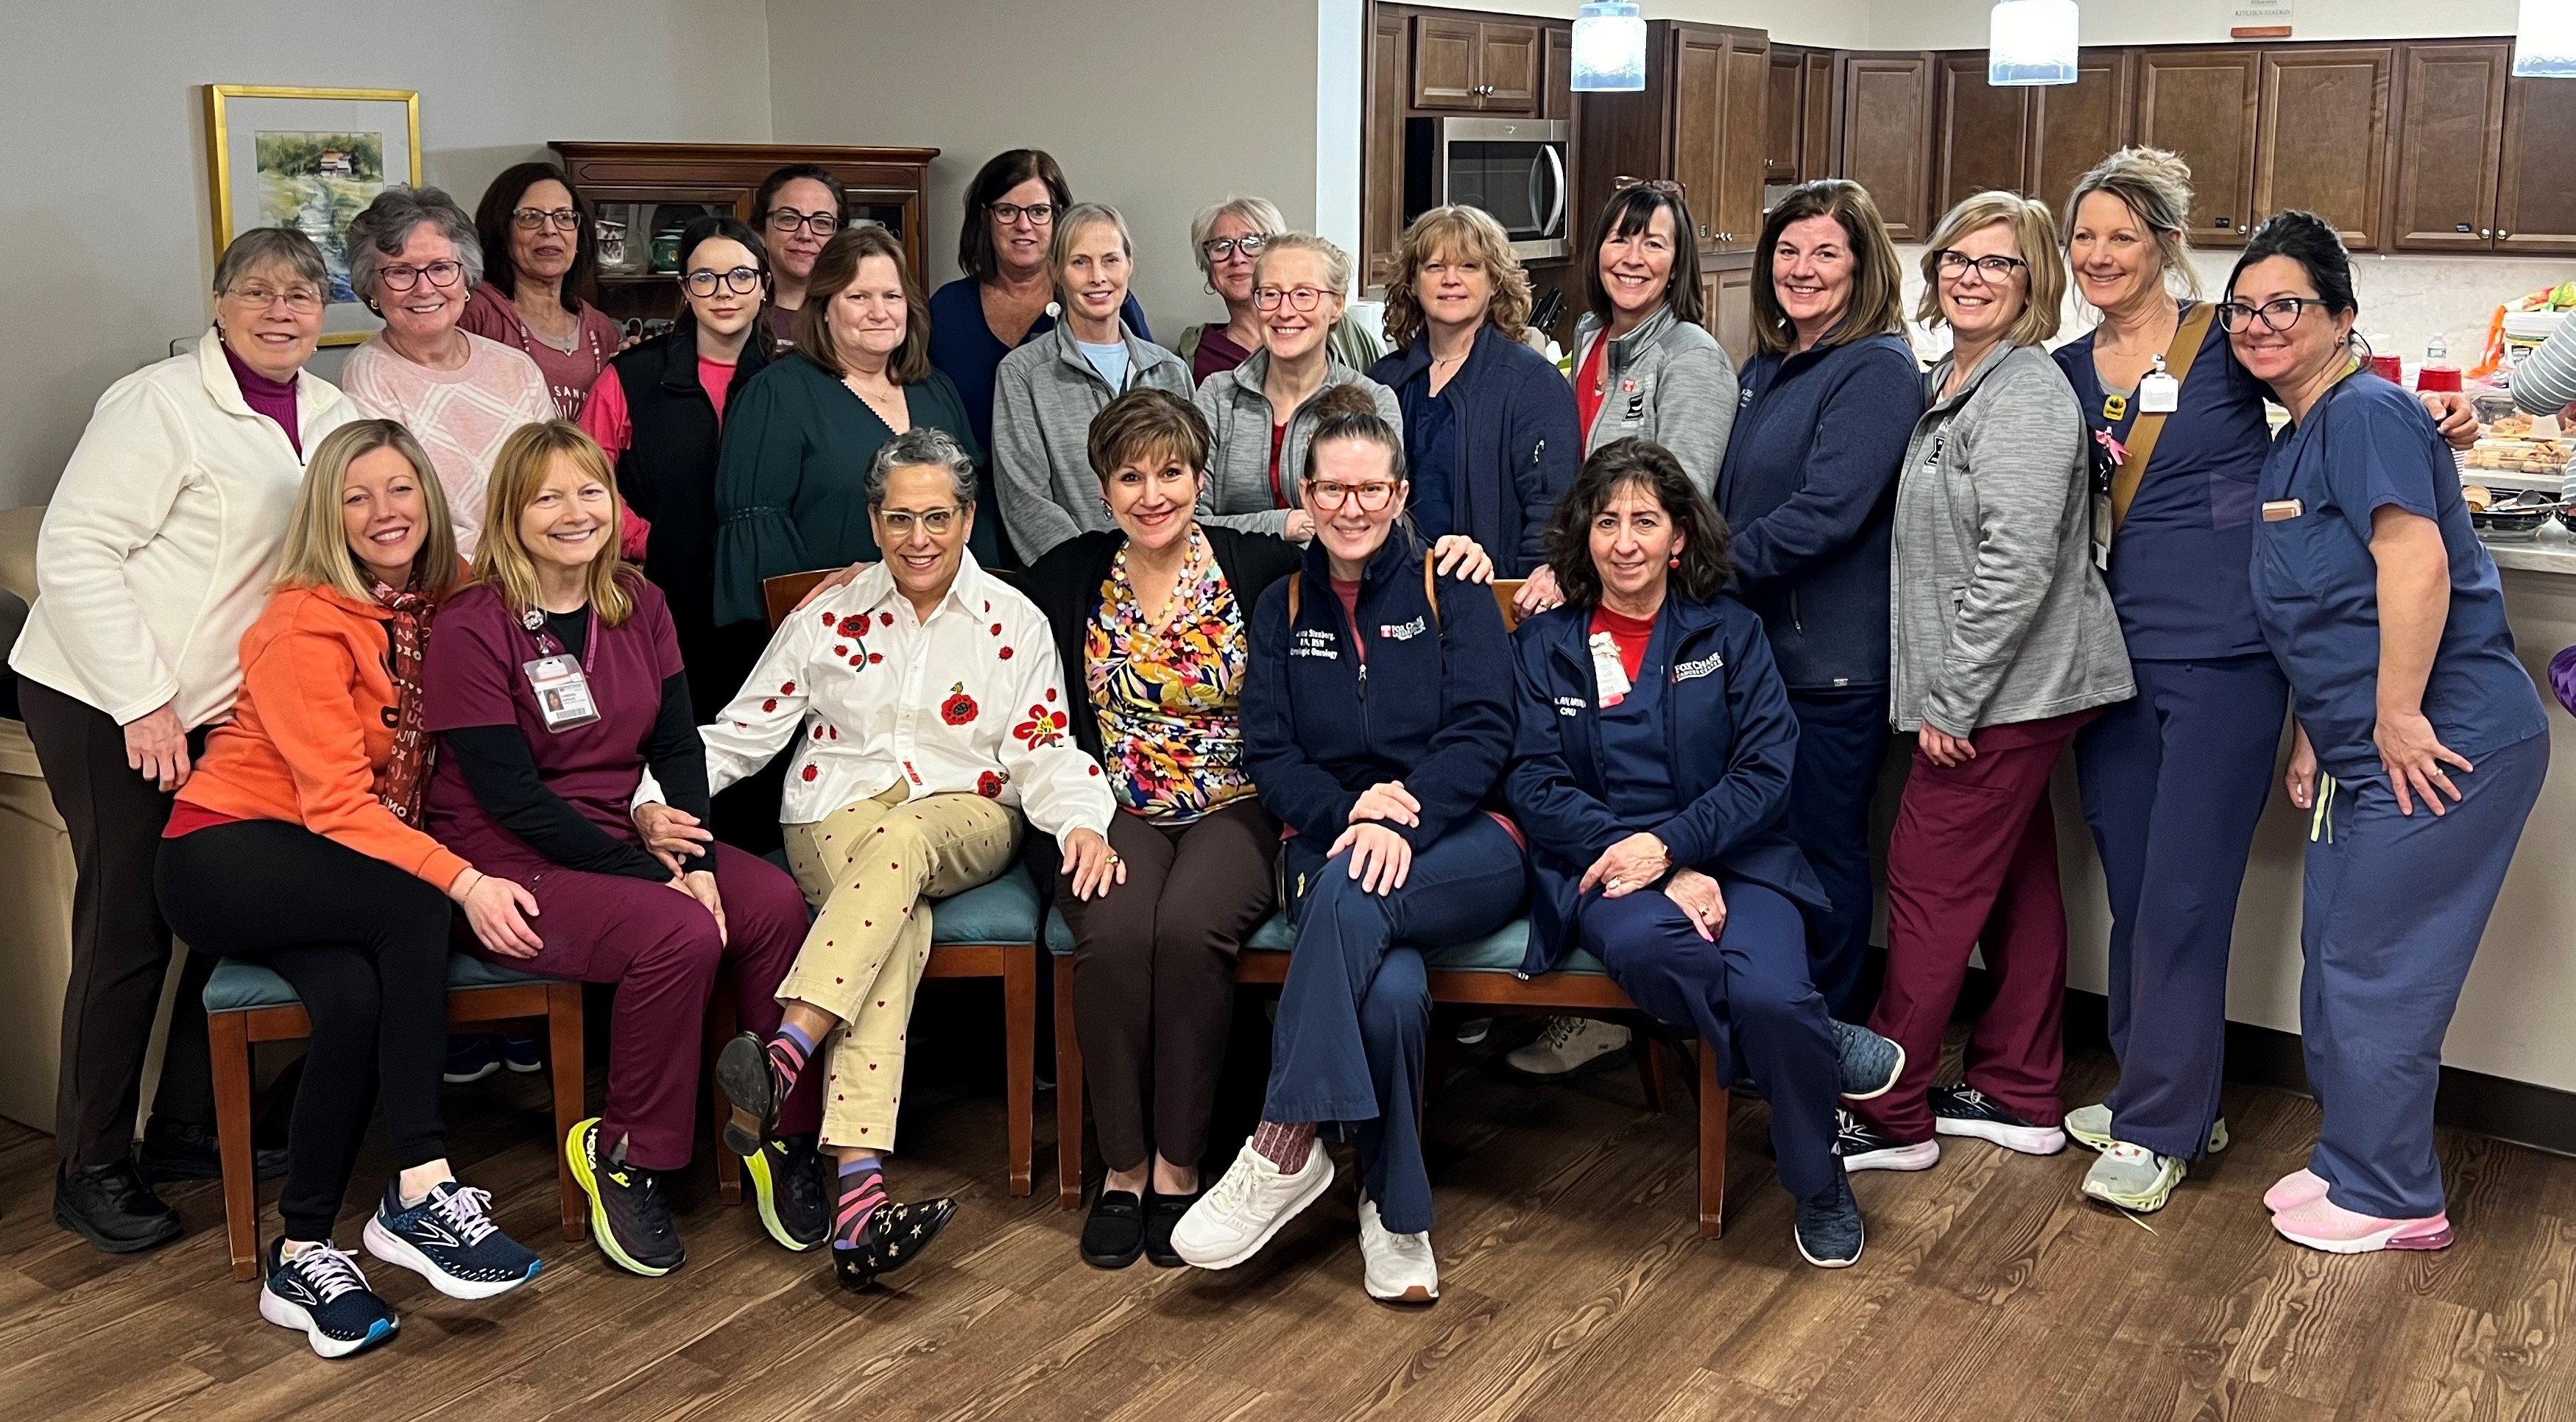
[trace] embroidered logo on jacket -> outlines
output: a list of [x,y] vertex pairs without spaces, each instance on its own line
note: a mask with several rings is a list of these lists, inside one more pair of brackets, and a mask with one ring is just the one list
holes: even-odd
[[1337,635],[1329,630],[1299,629],[1293,632],[1289,656],[1338,660]]
[[1705,677],[1721,669],[1724,664],[1722,655],[1713,653],[1707,657],[1694,661],[1681,662],[1675,665],[1673,678],[1675,682]]
[[1559,715],[1567,717],[1576,717],[1588,708],[1588,703],[1580,697],[1562,696],[1553,699]]
[[1393,625],[1381,624],[1377,630],[1382,638],[1395,641],[1408,641],[1428,630],[1425,617],[1418,616],[1407,623]]

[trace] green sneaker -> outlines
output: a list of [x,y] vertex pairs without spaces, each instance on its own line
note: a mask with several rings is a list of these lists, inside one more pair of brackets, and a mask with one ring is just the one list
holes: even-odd
[[2084,1195],[2136,1213],[2150,1213],[2162,1209],[2187,1172],[2185,1162],[2128,1143],[2114,1141],[2088,1170],[2080,1188]]
[[[2063,1122],[2066,1133],[2077,1142],[2097,1152],[2107,1151],[2116,1142],[2112,1132],[2112,1116],[2107,1104],[2097,1103],[2077,1108],[2066,1114]],[[2206,1154],[2223,1152],[2231,1142],[2225,1120],[2221,1117],[2214,1121],[2206,1146]]]

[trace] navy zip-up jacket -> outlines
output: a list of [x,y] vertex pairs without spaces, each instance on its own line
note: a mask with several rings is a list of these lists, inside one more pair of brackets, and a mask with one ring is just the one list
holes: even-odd
[[1517,687],[1515,745],[1504,787],[1509,810],[1528,837],[1532,875],[1529,945],[1523,973],[1553,970],[1574,946],[1579,882],[1603,851],[1631,834],[1649,831],[1665,842],[1674,866],[1727,873],[1772,888],[1813,911],[1830,903],[1784,826],[1798,727],[1757,615],[1729,597],[1698,603],[1669,596],[1657,616],[1667,678],[1663,719],[1668,771],[1682,810],[1658,823],[1628,823],[1609,807],[1588,631],[1591,609],[1566,605],[1524,621],[1512,638]]
[[1890,678],[1890,567],[1894,488],[1907,443],[1924,408],[1923,373],[1909,346],[1895,335],[1881,335],[1792,355],[1758,354],[1740,373],[1739,407],[1718,478],[1717,502],[1732,531],[1737,596],[1761,617],[1785,685],[1798,691],[1885,686]]
[[[1437,396],[1451,405],[1457,444],[1451,503],[1455,532],[1467,534],[1489,553],[1498,577],[1526,577],[1545,562],[1544,530],[1557,501],[1571,485],[1583,460],[1583,441],[1570,382],[1545,357],[1487,324],[1476,334],[1470,356]],[[1427,337],[1375,363],[1367,374],[1378,383],[1398,392],[1432,362]]]
[[[1356,617],[1367,638],[1365,663],[1352,653],[1350,621],[1333,589],[1321,542],[1308,546],[1302,570],[1263,592],[1250,629],[1250,657],[1240,698],[1245,764],[1264,805],[1284,823],[1322,848],[1340,835],[1361,792],[1382,781],[1400,780],[1421,805],[1418,825],[1387,824],[1419,850],[1434,842],[1491,795],[1511,748],[1513,716],[1508,642],[1491,588],[1455,577],[1441,577],[1437,618],[1425,597],[1421,546],[1398,528],[1364,570]],[[1304,582],[1295,627],[1289,627],[1288,589],[1295,579]]]

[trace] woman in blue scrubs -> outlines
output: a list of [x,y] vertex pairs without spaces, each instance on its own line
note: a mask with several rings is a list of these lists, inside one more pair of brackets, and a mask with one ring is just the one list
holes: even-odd
[[[2192,196],[2189,168],[2172,152],[2130,147],[2114,154],[2080,179],[2067,206],[2067,256],[2076,290],[2101,316],[2098,328],[2054,352],[2094,430],[2098,493],[2111,495],[2106,578],[2130,654],[2139,695],[2111,706],[2076,741],[2083,806],[2105,868],[2110,910],[2109,1029],[2122,1074],[2108,1099],[2067,1113],[2067,1134],[2098,1152],[2082,1193],[2139,1213],[2162,1208],[2194,1159],[2227,1143],[2220,1107],[2228,959],[2238,893],[2278,752],[2288,689],[2255,624],[2249,576],[2258,501],[2256,487],[2269,441],[2262,387],[2237,360],[2198,292],[2182,237]],[[2475,413],[2454,395],[2443,428],[2473,440]]]
[[2303,906],[2302,1040],[2308,1076],[2324,1117],[2310,1162],[2266,1193],[2276,1230],[2291,1241],[2336,1253],[2445,1248],[2452,1240],[2432,1134],[2441,1041],[2545,771],[2550,747],[2538,692],[2516,656],[2494,561],[2473,534],[2453,461],[2427,413],[2403,390],[2357,368],[2352,333],[2357,314],[2346,248],[2322,219],[2296,210],[2269,219],[2251,234],[2217,314],[2238,359],[2292,414],[2263,468],[2252,585],[2260,631],[2289,681],[2299,730],[2286,779],[2291,801],[2312,814]]

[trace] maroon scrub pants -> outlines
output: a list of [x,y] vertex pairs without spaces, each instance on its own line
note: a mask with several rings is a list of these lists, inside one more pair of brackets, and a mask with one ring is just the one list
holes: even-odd
[[[809,922],[801,892],[785,870],[720,842],[712,847],[713,866],[726,916],[726,937],[721,941],[713,918],[695,899],[666,885],[631,877],[524,864],[476,865],[488,873],[515,880],[537,897],[541,911],[532,924],[546,945],[533,959],[504,958],[474,943],[473,952],[522,972],[615,986],[607,1097],[599,1132],[604,1149],[625,1138],[630,1163],[657,1171],[683,1169],[691,1159],[705,1014],[720,966],[730,968],[741,1027],[765,1036],[776,1030],[782,1009],[774,994],[800,948]],[[781,1134],[815,1134],[820,1126],[819,1073],[807,1073],[781,1110]]]
[[1855,1114],[1895,1141],[1913,1144],[1935,1136],[1928,1095],[1940,1063],[1943,1032],[1955,1008],[1973,949],[1980,947],[1998,993],[1974,1026],[1965,1052],[1965,1081],[2032,1125],[2058,1122],[2067,941],[2048,781],[2066,743],[2100,712],[2090,709],[2062,716],[1984,728],[1971,737],[1976,756],[1957,767],[1940,768],[1916,748],[1887,855],[1888,958],[1884,988],[1867,1026],[1903,1046],[1907,1062],[1896,1086],[1881,1098],[1851,1106]]

